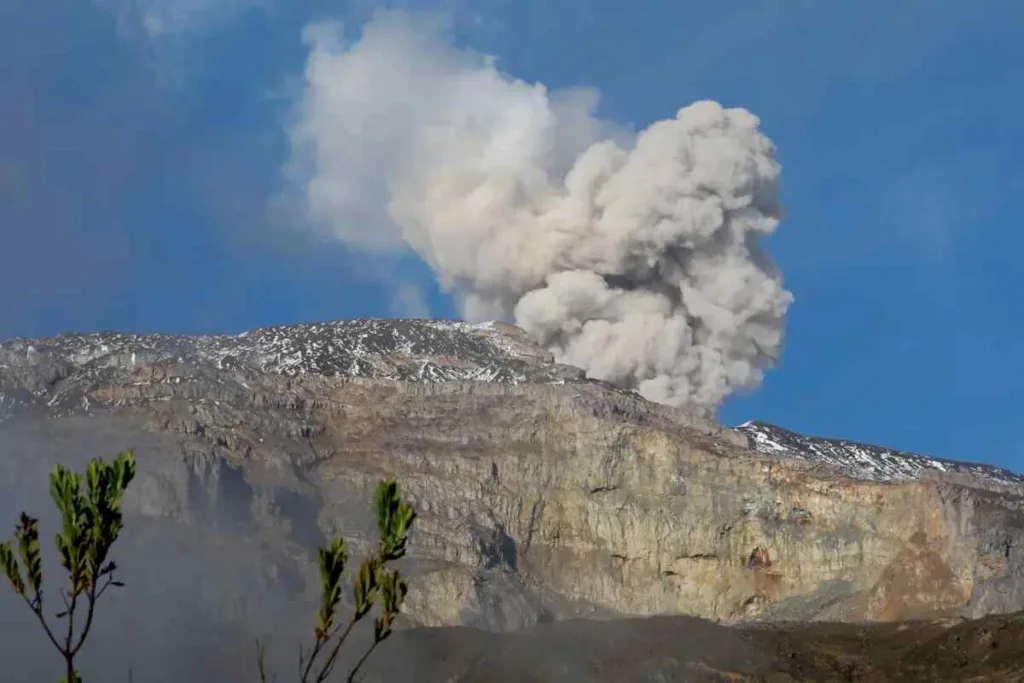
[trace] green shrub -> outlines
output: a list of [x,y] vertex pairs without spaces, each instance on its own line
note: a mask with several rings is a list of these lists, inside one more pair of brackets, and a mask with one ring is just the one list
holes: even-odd
[[[64,661],[66,671],[61,683],[83,683],[74,664],[92,626],[96,602],[110,586],[124,586],[113,577],[118,566],[107,558],[124,525],[121,510],[122,496],[135,474],[135,457],[129,450],[109,463],[94,458],[82,476],[58,464],[50,476],[50,495],[61,514],[62,528],[54,539],[62,564],[68,575],[68,587],[59,589],[64,608],[54,617],[67,623],[62,633],[44,615],[43,573],[40,552],[38,520],[22,512],[13,538],[0,544],[0,565],[10,585],[33,612]],[[363,561],[353,583],[355,610],[347,622],[337,622],[343,574],[348,560],[347,543],[339,537],[319,549],[318,565],[321,583],[321,596],[314,632],[314,643],[309,652],[300,652],[300,683],[323,683],[334,672],[342,646],[355,626],[377,607],[373,641],[346,677],[351,683],[374,649],[391,634],[394,620],[399,614],[408,588],[399,571],[388,566],[405,555],[409,531],[416,516],[413,506],[402,499],[399,485],[392,478],[380,482],[375,492],[374,507],[380,537],[375,551]],[[266,682],[263,644],[256,643],[260,680]],[[75,620],[85,610],[84,622]]]
[[[309,652],[300,652],[299,666],[301,683],[324,683],[335,669],[342,646],[358,622],[368,615],[376,603],[379,615],[374,619],[374,640],[349,673],[346,680],[351,683],[374,649],[391,634],[394,620],[400,612],[408,587],[397,569],[389,569],[388,564],[403,557],[406,551],[408,533],[416,516],[412,505],[402,500],[400,487],[393,478],[380,482],[375,493],[374,506],[379,533],[378,547],[363,562],[353,582],[354,611],[347,622],[336,622],[337,610],[341,595],[341,581],[348,558],[346,543],[340,536],[319,550],[318,564],[321,582],[321,598],[314,631],[314,644]],[[260,680],[266,683],[263,645],[256,643]]]
[[[9,583],[37,617],[50,641],[64,659],[66,671],[62,683],[82,683],[75,667],[75,658],[83,646],[91,628],[97,601],[109,587],[124,585],[113,578],[117,565],[106,558],[124,525],[120,507],[123,494],[135,473],[135,459],[130,451],[121,454],[111,464],[95,458],[90,462],[84,476],[86,488],[82,490],[82,476],[58,464],[50,476],[50,495],[62,515],[62,527],[55,540],[61,563],[68,575],[68,586],[60,588],[64,609],[55,614],[56,619],[66,621],[66,628],[59,635],[44,614],[43,576],[40,553],[38,520],[22,512],[13,539],[0,543],[0,564]],[[84,607],[84,621],[76,631],[76,618]]]

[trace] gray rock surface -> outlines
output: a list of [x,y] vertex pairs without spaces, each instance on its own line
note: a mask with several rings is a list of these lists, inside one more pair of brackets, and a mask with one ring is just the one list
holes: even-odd
[[141,471],[127,501],[133,517],[244,545],[246,590],[208,590],[219,614],[252,620],[261,591],[279,591],[301,603],[316,591],[309,563],[323,538],[341,532],[362,548],[373,540],[366,505],[378,478],[396,475],[421,511],[407,567],[413,587],[408,600],[408,624],[471,625],[500,632],[565,618],[685,613],[725,622],[773,619],[890,620],[911,617],[984,614],[1024,609],[1024,482],[1012,473],[835,441],[812,439],[754,422],[734,431],[584,377],[578,369],[557,365],[513,326],[446,322],[363,320],[257,330],[237,336],[189,337],[103,333],[2,342],[0,351],[0,431],[9,446],[1,460],[6,485],[40,474],[24,464],[137,450]]

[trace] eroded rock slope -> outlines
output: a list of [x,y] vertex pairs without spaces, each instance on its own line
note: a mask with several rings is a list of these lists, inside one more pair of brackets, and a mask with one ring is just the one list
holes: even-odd
[[259,540],[267,585],[284,584],[297,595],[316,590],[308,569],[311,552],[325,536],[339,531],[366,542],[370,537],[365,503],[378,477],[397,476],[421,512],[408,567],[415,577],[408,604],[411,620],[428,625],[462,624],[506,631],[562,617],[683,613],[721,620],[796,619],[876,620],[995,613],[1024,609],[1024,479],[1008,472],[837,441],[809,438],[756,422],[731,430],[583,377],[578,369],[556,364],[514,326],[450,322],[364,320],[255,330],[238,336],[188,337],[99,333],[0,343],[0,429],[30,450],[88,444],[91,450],[136,447],[143,469],[130,501],[133,513],[184,524],[208,523]]

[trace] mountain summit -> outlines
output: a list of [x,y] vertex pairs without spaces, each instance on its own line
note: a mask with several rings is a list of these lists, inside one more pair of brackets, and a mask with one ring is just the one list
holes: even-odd
[[728,621],[795,619],[872,620],[993,613],[1024,609],[1024,477],[992,467],[949,461],[843,441],[808,437],[756,421],[731,429],[585,377],[582,370],[559,364],[514,326],[424,320],[358,320],[260,329],[233,336],[185,336],[97,333],[0,342],[0,427],[11,446],[4,480],[15,485],[27,476],[21,464],[81,450],[85,456],[134,446],[140,462],[139,482],[127,505],[141,520],[209,528],[258,540],[264,552],[247,565],[269,586],[285,580],[298,595],[315,588],[308,561],[318,542],[337,531],[366,540],[373,529],[359,511],[378,477],[395,475],[412,495],[422,516],[411,548],[409,618],[422,625],[463,624],[506,630],[576,615],[690,614]]

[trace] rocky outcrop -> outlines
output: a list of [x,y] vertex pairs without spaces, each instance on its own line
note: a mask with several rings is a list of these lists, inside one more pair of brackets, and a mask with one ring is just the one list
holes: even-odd
[[407,607],[411,620],[426,625],[467,624],[503,631],[570,616],[687,614],[725,621],[809,619],[872,620],[983,614],[1024,609],[1024,482],[1001,470],[948,463],[926,468],[920,458],[878,449],[887,471],[856,466],[865,459],[857,444],[810,439],[761,424],[731,430],[583,377],[578,370],[558,365],[510,326],[414,321],[359,321],[256,331],[235,337],[174,337],[98,334],[0,344],[0,395],[5,431],[29,443],[91,443],[100,449],[135,445],[143,467],[129,503],[136,514],[188,524],[207,524],[256,538],[268,549],[267,582],[285,581],[297,595],[316,588],[309,580],[309,554],[325,536],[340,532],[366,544],[372,537],[365,509],[370,490],[381,476],[396,476],[412,495],[420,513],[408,569],[414,576]]

